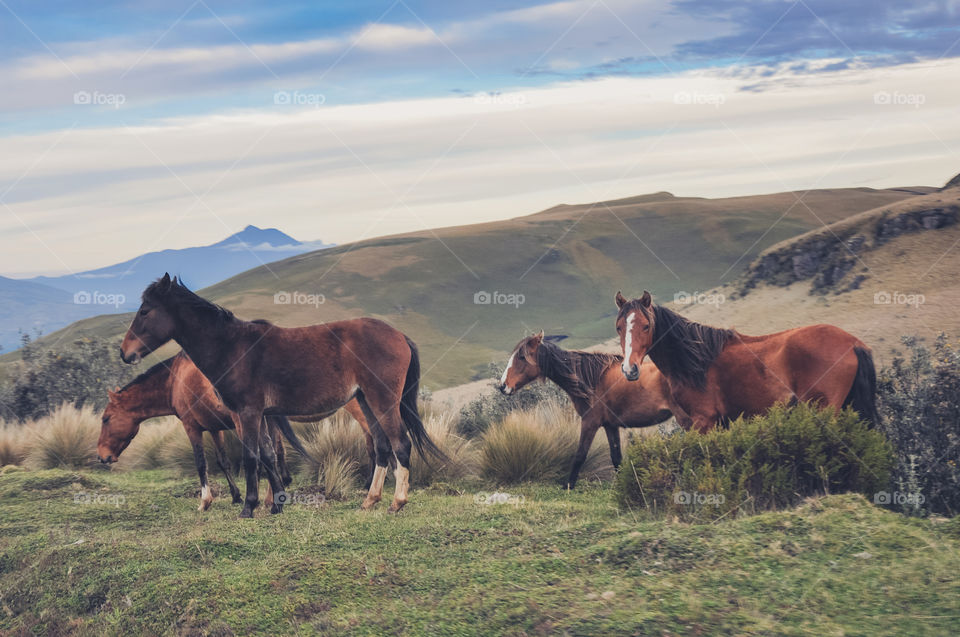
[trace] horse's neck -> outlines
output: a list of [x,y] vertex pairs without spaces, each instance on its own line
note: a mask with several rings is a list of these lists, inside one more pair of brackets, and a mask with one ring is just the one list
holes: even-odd
[[123,392],[124,404],[128,411],[143,419],[174,414],[169,383],[171,375],[168,370],[167,372],[154,375],[140,383],[128,388]]
[[[558,365],[549,365],[545,377],[557,385],[573,399],[578,398],[581,393],[581,388],[568,376],[557,371]],[[553,357],[561,356],[565,354],[571,357],[571,361],[576,355],[571,352],[556,351],[549,354]]]
[[233,338],[232,331],[229,326],[215,326],[210,320],[196,312],[188,309],[182,309],[178,319],[176,340],[186,354],[198,369],[206,376],[211,379],[220,378],[224,370],[219,369],[223,360],[223,353]]

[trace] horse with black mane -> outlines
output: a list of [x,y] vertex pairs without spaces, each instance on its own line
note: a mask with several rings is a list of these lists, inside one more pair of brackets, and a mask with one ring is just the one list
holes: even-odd
[[[208,432],[214,444],[216,461],[228,482],[233,503],[240,504],[242,500],[224,451],[223,431],[235,428],[229,411],[217,395],[212,385],[185,354],[180,353],[153,366],[123,387],[108,393],[109,399],[102,416],[102,426],[98,444],[98,457],[102,463],[115,463],[139,431],[142,422],[151,418],[172,415],[179,417],[193,448],[195,462],[201,485],[200,511],[208,510],[214,500],[207,483],[207,464],[202,442],[203,432]],[[269,434],[274,443],[278,470],[284,486],[289,485],[291,478],[280,433],[296,439],[285,416],[266,416]],[[372,467],[376,465],[373,438],[355,399],[343,407],[359,422],[365,434]],[[290,442],[302,450],[300,442]]]
[[[361,318],[287,329],[272,324],[238,319],[233,313],[196,295],[180,282],[166,274],[144,290],[141,305],[121,344],[121,360],[132,364],[171,340],[175,340],[217,391],[230,413],[242,445],[247,492],[241,517],[251,517],[259,502],[257,470],[262,459],[273,493],[282,494],[282,482],[276,471],[276,458],[263,425],[264,414],[324,419],[355,397],[374,437],[377,458],[372,484],[361,508],[370,509],[380,500],[390,455],[396,459],[396,490],[389,511],[398,512],[407,501],[411,439],[419,453],[445,458],[426,432],[418,414],[419,358],[415,344],[400,331],[377,319]],[[282,512],[282,498],[271,506],[272,513]]]
[[618,309],[616,328],[623,350],[622,373],[630,382],[639,378],[639,364],[647,354],[668,380],[673,398],[691,421],[688,425],[701,432],[739,416],[761,414],[777,403],[809,402],[838,409],[850,405],[870,424],[880,422],[876,407],[876,374],[871,351],[862,341],[838,327],[826,324],[807,326],[759,336],[749,336],[732,329],[717,328],[692,321],[662,306],[653,304],[648,291],[639,299],[626,300],[619,291],[615,298]]
[[620,371],[622,357],[615,355],[563,349],[555,344],[556,337],[546,336],[542,332],[523,339],[513,350],[498,386],[501,392],[510,395],[536,379],[549,379],[558,385],[570,398],[581,420],[581,433],[578,447],[567,483],[567,488],[573,488],[598,429],[603,426],[607,437],[613,466],[618,469],[622,459],[619,429],[649,427],[665,421],[673,414],[679,414],[678,408],[672,400],[668,382],[651,362],[641,365],[638,384],[627,382]]

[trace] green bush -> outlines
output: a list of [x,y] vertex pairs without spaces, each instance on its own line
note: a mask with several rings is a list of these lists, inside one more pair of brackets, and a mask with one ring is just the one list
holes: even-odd
[[882,433],[868,428],[853,411],[819,410],[807,404],[793,407],[776,406],[763,416],[736,420],[726,429],[716,429],[704,435],[693,432],[680,432],[672,436],[640,438],[630,445],[616,482],[616,488],[622,505],[647,507],[654,515],[672,514],[682,519],[703,521],[791,506],[804,497],[817,494],[853,491],[867,494],[871,500],[888,487],[893,458],[892,450]]
[[[539,404],[545,402],[564,404],[570,404],[568,396],[552,382],[532,382],[514,395],[507,396],[497,391],[476,398],[461,409],[457,421],[457,432],[471,438],[482,435],[494,423],[502,422],[511,412],[531,410]],[[490,368],[491,379],[499,379],[502,374],[502,369],[491,363]]]
[[0,387],[0,403],[3,407],[2,418],[10,420],[31,420],[47,416],[66,402],[77,407],[87,405],[98,411],[107,403],[107,390],[126,383],[138,370],[121,362],[116,343],[103,339],[84,339],[76,341],[70,346],[55,350],[41,350],[26,337],[21,352],[22,361],[8,374],[8,379]]
[[890,491],[898,496],[889,500],[890,507],[909,514],[921,515],[933,512],[952,516],[960,512],[960,358],[955,347],[941,334],[936,341],[932,352],[912,338],[902,339],[908,353],[896,355],[890,367],[882,370],[879,376],[881,427],[896,451],[896,462]]

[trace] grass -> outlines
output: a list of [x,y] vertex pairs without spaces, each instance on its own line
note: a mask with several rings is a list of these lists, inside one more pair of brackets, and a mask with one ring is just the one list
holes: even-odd
[[[579,442],[581,420],[571,406],[548,401],[528,410],[519,410],[508,413],[502,421],[494,424],[484,433],[480,450],[480,464],[483,475],[500,483],[510,484],[525,481],[558,481],[569,473]],[[581,479],[610,478],[614,472],[609,459],[609,449],[604,432],[600,431],[589,452],[580,473]]]
[[25,466],[35,469],[62,467],[82,468],[90,466],[97,462],[96,447],[101,428],[101,416],[88,406],[77,408],[67,404],[63,404],[49,415],[27,425],[28,430],[27,437],[28,450],[24,462]]
[[856,494],[809,499],[794,509],[705,526],[646,520],[638,512],[618,509],[611,487],[593,484],[569,493],[556,486],[526,484],[512,491],[518,504],[483,505],[476,496],[489,486],[463,481],[440,488],[412,490],[409,507],[398,516],[357,511],[360,495],[319,507],[290,505],[283,515],[237,520],[237,508],[219,499],[208,513],[197,513],[194,481],[167,471],[115,472],[54,470],[31,472],[9,467],[0,474],[0,632],[95,635],[152,634],[621,634],[944,635],[960,631],[956,602],[960,589],[960,523],[911,519],[877,508]]

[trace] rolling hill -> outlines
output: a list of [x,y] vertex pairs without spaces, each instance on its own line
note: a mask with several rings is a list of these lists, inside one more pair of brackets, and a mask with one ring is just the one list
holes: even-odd
[[720,326],[735,327],[748,335],[772,332],[807,324],[834,323],[859,337],[872,347],[879,366],[890,362],[893,352],[901,347],[901,336],[916,336],[929,343],[942,331],[955,341],[960,334],[960,314],[956,310],[960,295],[960,181],[956,177],[941,191],[873,209],[770,246],[733,283],[713,289],[703,298],[724,301],[689,305],[680,311],[694,320]]
[[[540,329],[569,335],[568,347],[582,347],[602,341],[610,336],[614,291],[647,288],[664,299],[684,290],[691,293],[735,281],[760,251],[782,241],[869,210],[906,203],[938,191],[933,187],[878,189],[861,188],[831,189],[718,199],[682,197],[661,193],[590,204],[560,205],[532,215],[496,222],[423,231],[372,239],[296,256],[248,271],[199,291],[245,318],[266,318],[286,327],[366,315],[381,317],[410,334],[421,348],[425,386],[435,389],[455,385],[484,375],[491,360],[502,362],[506,352],[525,334]],[[46,345],[86,336],[120,337],[131,318],[127,314],[81,320],[42,340]],[[183,272],[189,282],[193,273]]]

